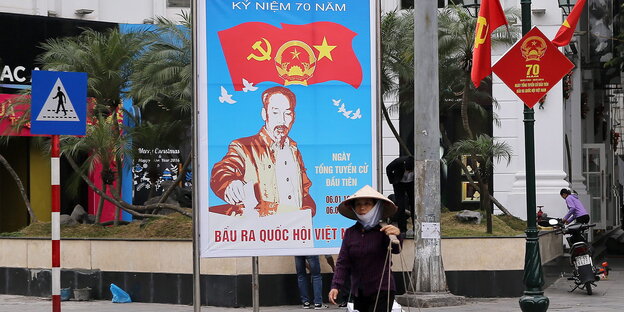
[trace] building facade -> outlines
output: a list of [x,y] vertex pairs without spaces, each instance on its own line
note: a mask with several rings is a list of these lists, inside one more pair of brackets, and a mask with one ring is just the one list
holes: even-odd
[[[622,131],[621,124],[622,93],[619,69],[606,65],[617,52],[611,39],[618,34],[614,32],[619,14],[619,6],[616,0],[587,1],[572,42],[560,50],[574,63],[575,68],[560,82],[549,91],[542,103],[535,106],[535,157],[537,205],[550,216],[561,217],[567,212],[567,207],[558,192],[563,188],[570,188],[576,191],[590,214],[592,223],[597,223],[593,234],[602,234],[621,225],[621,201],[622,177],[620,173],[622,148],[621,144],[617,139]],[[500,163],[495,166],[494,179],[494,196],[516,216],[526,219],[526,186],[523,109],[523,104],[495,74],[493,80],[493,95],[500,105],[495,111],[500,121],[500,126],[494,126],[493,134],[496,139],[509,143],[513,148],[513,157],[510,164]],[[531,13],[532,24],[536,26],[549,38],[553,39],[566,17],[556,1],[533,1]],[[506,51],[507,47],[493,50],[492,63],[496,62]],[[508,0],[502,2],[504,8],[520,8],[520,1]],[[521,21],[516,21],[512,27],[517,26]]]

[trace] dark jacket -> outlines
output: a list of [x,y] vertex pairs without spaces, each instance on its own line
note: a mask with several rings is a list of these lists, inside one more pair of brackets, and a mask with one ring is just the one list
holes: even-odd
[[386,172],[388,179],[391,184],[395,184],[400,182],[403,177],[405,170],[414,171],[414,158],[411,156],[403,156],[398,158],[397,158],[390,163],[386,168]]

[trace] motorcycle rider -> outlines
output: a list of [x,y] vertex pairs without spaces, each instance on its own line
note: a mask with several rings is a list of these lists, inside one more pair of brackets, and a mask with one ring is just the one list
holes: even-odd
[[[567,214],[563,218],[564,224],[568,224],[575,220],[578,223],[584,224],[588,224],[590,219],[589,215],[587,211],[581,202],[576,194],[572,194],[569,189],[564,188],[560,190],[560,196],[564,199],[569,210]],[[575,242],[582,241],[584,237],[577,237],[581,234],[577,235],[573,235],[572,240],[573,244]]]

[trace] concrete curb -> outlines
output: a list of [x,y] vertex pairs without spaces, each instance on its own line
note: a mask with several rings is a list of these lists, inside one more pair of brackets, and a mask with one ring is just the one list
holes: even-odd
[[397,302],[403,306],[406,306],[420,308],[442,307],[464,305],[466,302],[465,297],[453,295],[453,294],[448,292],[444,293],[431,293],[419,292],[417,293],[412,293],[401,295],[397,295],[395,298]]

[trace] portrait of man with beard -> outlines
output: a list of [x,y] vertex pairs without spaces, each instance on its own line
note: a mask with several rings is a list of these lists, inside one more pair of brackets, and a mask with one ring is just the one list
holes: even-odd
[[295,120],[296,95],[287,88],[279,86],[267,89],[261,94],[262,104],[261,116],[264,124],[257,134],[232,141],[225,156],[212,167],[210,186],[214,193],[226,202],[226,205],[212,206],[208,211],[228,215],[239,215],[256,214],[261,217],[269,216],[278,213],[309,209],[314,217],[316,210],[316,205],[309,192],[312,183],[307,175],[301,154],[296,142],[288,136]]

